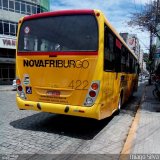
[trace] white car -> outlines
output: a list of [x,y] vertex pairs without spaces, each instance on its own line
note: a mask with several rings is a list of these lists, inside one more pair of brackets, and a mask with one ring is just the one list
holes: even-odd
[[16,90],[17,89],[16,80],[17,79],[14,79],[12,84],[13,90]]

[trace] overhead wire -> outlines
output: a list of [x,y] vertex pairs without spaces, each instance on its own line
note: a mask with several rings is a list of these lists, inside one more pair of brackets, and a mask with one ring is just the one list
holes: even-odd
[[149,50],[149,46],[148,48],[145,43],[140,39],[139,40],[144,47],[148,50]]

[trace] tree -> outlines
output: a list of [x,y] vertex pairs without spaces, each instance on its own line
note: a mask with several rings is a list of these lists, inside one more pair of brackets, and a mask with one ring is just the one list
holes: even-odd
[[153,54],[155,53],[155,49],[152,48],[154,48],[152,44],[153,40],[153,35],[156,35],[159,39],[160,37],[159,35],[158,35],[156,27],[157,27],[158,22],[160,22],[160,9],[159,0],[153,0],[153,1],[147,4],[145,4],[144,9],[140,12],[133,13],[131,14],[131,18],[129,22],[128,23],[129,26],[138,26],[142,31],[145,30],[149,31],[150,33],[150,50],[148,62],[148,68],[150,73],[149,84],[151,84],[151,74],[153,71]]
[[128,23],[129,26],[138,26],[142,31],[146,30],[154,34],[157,34],[157,32],[156,28],[157,24],[160,20],[160,9],[159,0],[153,0],[155,1],[145,4],[145,5],[143,10],[139,12],[131,13],[130,21]]

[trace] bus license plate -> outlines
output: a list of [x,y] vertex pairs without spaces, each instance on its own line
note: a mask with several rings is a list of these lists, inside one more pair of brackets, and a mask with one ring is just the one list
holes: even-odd
[[47,95],[50,96],[60,96],[60,91],[47,91]]

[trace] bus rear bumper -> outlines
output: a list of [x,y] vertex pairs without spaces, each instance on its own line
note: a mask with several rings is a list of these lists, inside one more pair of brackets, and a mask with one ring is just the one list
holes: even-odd
[[38,102],[30,101],[26,101],[22,99],[18,96],[17,95],[16,99],[18,107],[21,110],[33,110],[37,111],[53,113],[58,114],[62,114],[75,116],[91,118],[95,119],[100,120],[100,114],[98,108],[98,104],[95,104],[91,107],[74,106],[72,105],[56,104],[50,103]]

